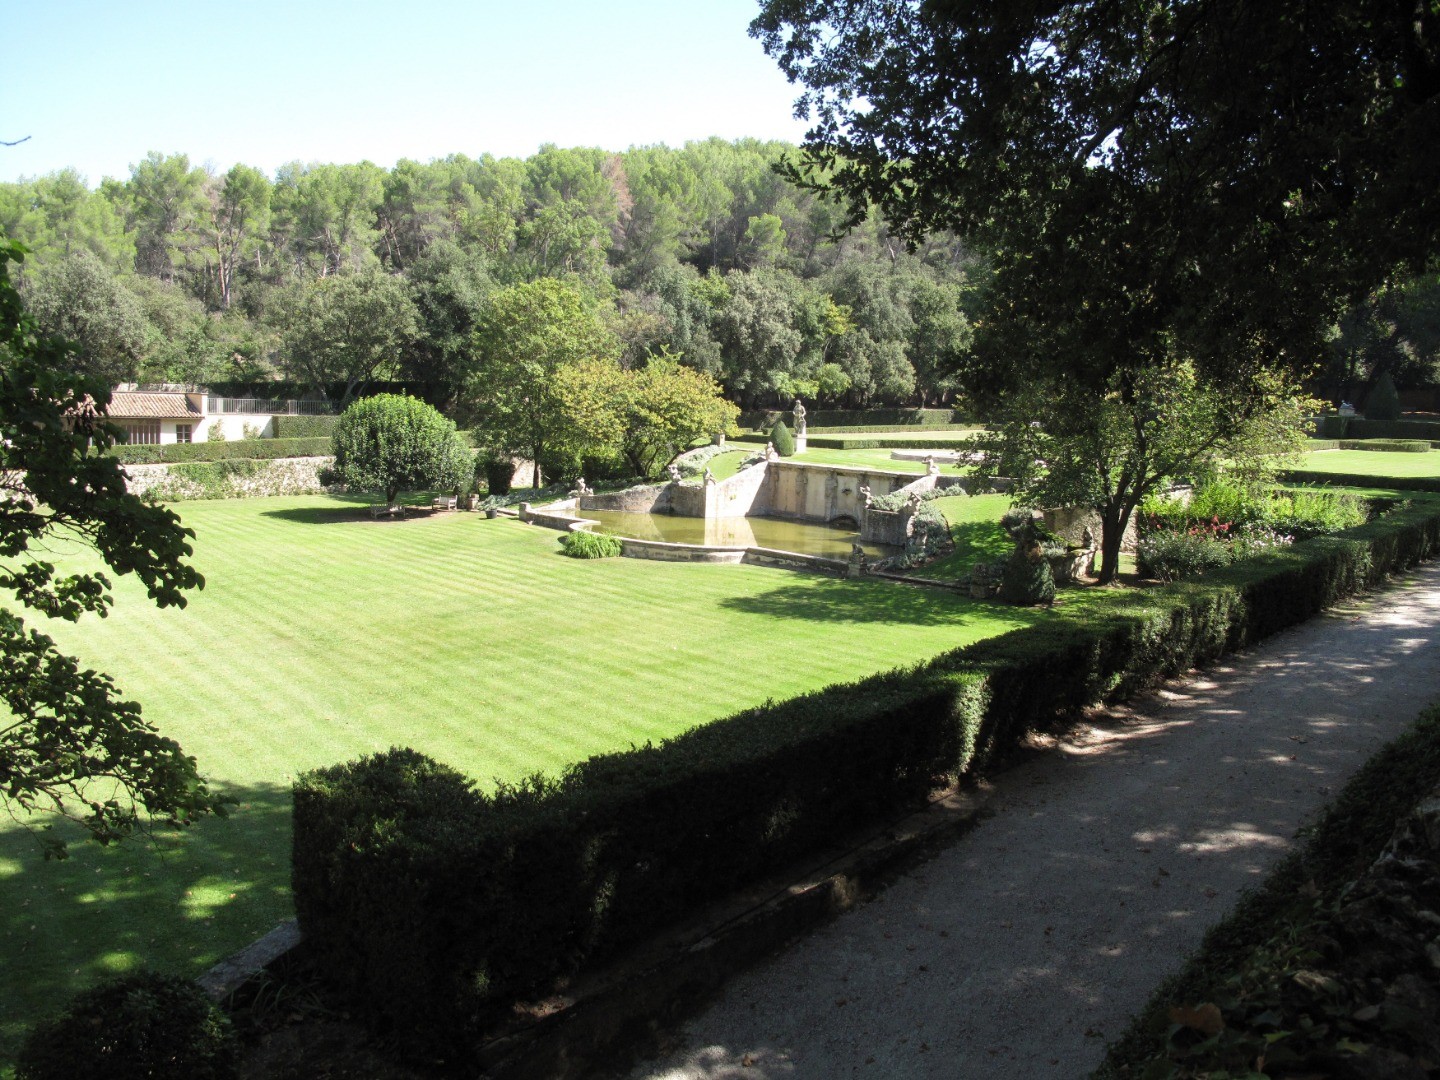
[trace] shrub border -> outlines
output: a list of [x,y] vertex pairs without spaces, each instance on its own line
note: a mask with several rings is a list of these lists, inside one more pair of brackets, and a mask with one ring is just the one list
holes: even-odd
[[189,462],[211,462],[240,459],[265,460],[283,458],[328,456],[333,453],[332,438],[326,437],[259,439],[154,445],[117,445],[108,452],[124,464],[169,464]]
[[303,775],[295,785],[293,888],[299,925],[338,985],[349,989],[357,1013],[410,1047],[464,1051],[515,999],[552,989],[554,978],[588,968],[725,893],[896,812],[915,808],[944,779],[975,771],[1012,749],[1026,732],[1049,726],[1087,704],[1119,697],[1302,621],[1342,598],[1434,554],[1440,546],[1440,506],[1406,507],[1346,533],[1275,550],[1212,574],[976,643],[922,664],[742,712],[655,745],[590,758],[555,780],[540,778],[484,796],[468,778],[413,751],[397,750]]

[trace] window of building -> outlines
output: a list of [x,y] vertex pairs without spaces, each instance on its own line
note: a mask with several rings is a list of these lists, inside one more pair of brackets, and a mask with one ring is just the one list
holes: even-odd
[[188,443],[192,442],[192,435],[193,425],[189,424],[176,424],[176,443]]
[[160,444],[160,420],[126,420],[122,425],[126,435],[125,441],[129,444],[156,445]]

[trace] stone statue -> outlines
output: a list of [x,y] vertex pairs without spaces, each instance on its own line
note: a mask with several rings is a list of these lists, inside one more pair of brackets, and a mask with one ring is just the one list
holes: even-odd
[[677,484],[682,482],[683,478],[681,470],[678,464],[672,463],[668,467],[670,481]]
[[593,491],[587,484],[583,476],[577,479],[576,488],[572,494],[578,497],[592,495]]
[[703,477],[705,485],[712,485],[716,483],[716,479],[713,474],[708,464],[705,468]]
[[766,443],[765,456],[767,461],[773,462],[779,460],[779,455],[775,448],[773,441]]
[[925,458],[927,474],[932,475],[938,475],[941,470],[934,456],[932,455]]
[[801,400],[797,397],[794,402],[792,413],[793,417],[795,434],[800,435],[806,434],[806,410]]
[[859,493],[863,500],[864,506],[868,509],[871,505],[873,498],[872,491],[868,485],[862,485],[859,489]]

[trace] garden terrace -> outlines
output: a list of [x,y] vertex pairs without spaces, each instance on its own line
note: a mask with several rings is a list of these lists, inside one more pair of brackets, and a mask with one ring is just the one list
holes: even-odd
[[443,514],[396,522],[370,522],[365,499],[319,496],[177,504],[196,534],[194,563],[208,581],[184,611],[154,609],[130,578],[119,578],[111,618],[42,627],[86,664],[111,673],[167,735],[174,736],[241,805],[229,820],[206,822],[153,850],[142,843],[107,849],[76,842],[66,863],[42,863],[32,839],[17,827],[0,834],[0,889],[4,895],[7,982],[0,1036],[10,1049],[22,1026],[79,985],[144,962],[194,974],[289,916],[290,783],[300,771],[401,745],[415,746],[488,783],[561,769],[592,754],[657,740],[744,708],[923,660],[952,647],[1047,618],[925,590],[764,569],[566,559],[551,532],[471,514]]

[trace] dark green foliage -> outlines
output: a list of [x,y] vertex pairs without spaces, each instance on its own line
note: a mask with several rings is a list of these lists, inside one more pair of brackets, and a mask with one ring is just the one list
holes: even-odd
[[1440,477],[1415,477],[1379,476],[1363,474],[1354,474],[1309,472],[1297,469],[1281,472],[1278,477],[1285,482],[1311,484],[1320,483],[1339,487],[1382,488],[1395,490],[1420,491],[1440,493]]
[[[1167,979],[1129,1029],[1111,1048],[1097,1078],[1171,1076],[1165,1047],[1173,1029],[1168,1012],[1175,1006],[1218,1001],[1227,1007],[1227,1023],[1237,1019],[1231,1009],[1241,1005],[1254,1028],[1231,1031],[1231,1048],[1242,1038],[1252,1040],[1257,1050],[1265,1044],[1257,1016],[1271,1009],[1273,1022],[1293,1032],[1298,1028],[1283,1011],[1286,994],[1276,993],[1292,973],[1296,949],[1306,949],[1315,930],[1333,937],[1337,928],[1321,926],[1319,917],[1373,861],[1390,839],[1398,821],[1440,783],[1440,708],[1433,705],[1422,713],[1413,728],[1387,745],[1362,766],[1309,830],[1302,850],[1281,861],[1259,889],[1244,896],[1232,914],[1208,932],[1200,948],[1177,975]],[[1305,1035],[1332,1042],[1342,1037],[1355,1005],[1336,1001],[1340,1025]],[[1201,1075],[1220,1066],[1192,1052],[1185,1075]]]
[[76,996],[62,1017],[37,1025],[26,1039],[18,1057],[15,1080],[230,1080],[238,1075],[238,1045],[227,1018],[192,980],[143,970],[109,981]]
[[584,559],[596,559],[617,557],[622,554],[623,547],[621,539],[615,536],[582,530],[567,533],[558,538],[564,554],[573,558]]
[[238,459],[270,459],[312,456],[329,456],[333,451],[331,437],[325,436],[232,441],[214,441],[157,445],[117,445],[107,452],[124,464],[137,464],[222,461]]
[[409,396],[383,394],[354,401],[342,415],[333,435],[334,468],[351,490],[381,492],[392,506],[401,491],[434,489],[443,491],[468,489],[474,481],[474,454],[457,435],[455,424],[426,403]]
[[272,419],[273,432],[276,439],[330,438],[339,419],[338,415],[276,415]]
[[[966,425],[971,419],[959,411],[951,409],[883,408],[867,410],[810,410],[807,415],[807,428],[810,432],[820,428],[830,429],[869,430],[884,431],[903,426],[944,428],[953,425]],[[778,409],[742,413],[737,422],[743,427],[755,430],[767,429],[788,414]]]
[[1432,448],[1431,442],[1426,440],[1404,439],[1390,439],[1376,438],[1362,440],[1350,439],[1338,441],[1338,449],[1385,452],[1428,453]]
[[1054,600],[1056,587],[1048,556],[1064,551],[1057,539],[1049,533],[1029,508],[1015,507],[1002,516],[1001,523],[1016,544],[1004,566],[999,595],[1004,602],[1019,605],[1049,604]]
[[1155,578],[1168,582],[1201,575],[1228,565],[1232,561],[1230,552],[1226,545],[1209,534],[1199,535],[1182,532],[1158,532],[1140,541],[1137,547],[1137,569],[1142,577]]
[[770,433],[770,438],[778,454],[782,457],[789,457],[794,455],[796,448],[794,438],[786,424],[782,420],[776,422]]
[[1019,605],[1049,604],[1054,600],[1056,589],[1053,573],[1047,558],[1017,548],[1008,559],[1001,580],[1000,599],[1008,603]]
[[1440,421],[1411,419],[1384,421],[1359,417],[1324,416],[1317,426],[1317,435],[1322,438],[1333,439],[1343,438],[1368,440],[1380,438],[1411,439],[1440,441]]
[[833,435],[807,435],[807,447],[821,449],[908,449],[948,447],[954,448],[968,444],[969,438],[965,431],[956,431],[938,435],[921,443],[914,438],[886,437],[882,434],[871,437],[841,437]]
[[493,496],[507,494],[511,488],[515,467],[512,460],[506,459],[486,458],[483,464],[484,473],[486,480],[488,493]]
[[[0,799],[22,815],[46,811],[75,820],[97,840],[108,843],[134,830],[144,810],[151,820],[180,825],[225,806],[198,775],[195,760],[143,719],[139,705],[121,698],[112,680],[58,651],[52,639],[25,624],[22,611],[74,622],[86,613],[105,615],[112,601],[106,572],[59,573],[51,561],[56,537],[92,548],[109,572],[135,575],[158,607],[185,606],[187,589],[203,587],[204,578],[188,563],[193,535],[173,512],[128,494],[126,474],[105,452],[120,434],[104,415],[110,392],[104,385],[70,374],[73,349],[68,343],[40,334],[10,281],[9,263],[25,257],[21,245],[0,240],[0,487],[0,594],[0,765]],[[46,838],[47,855],[64,855],[64,841]]]
[[301,928],[363,1017],[415,1048],[433,1050],[471,1041],[518,995],[548,992],[557,977],[591,964],[761,875],[923,801],[936,782],[976,769],[1014,747],[1024,734],[1095,701],[1120,696],[1302,621],[1343,596],[1435,554],[1440,544],[1440,508],[1403,509],[1339,537],[1316,539],[1082,614],[1065,615],[945,654],[926,664],[748,710],[657,745],[591,758],[553,781],[537,779],[486,797],[456,772],[406,749],[306,774],[295,787],[293,892]]
[[1400,403],[1395,385],[1390,373],[1386,371],[1381,373],[1366,401],[1365,414],[1367,419],[1384,422],[1393,422],[1400,418]]

